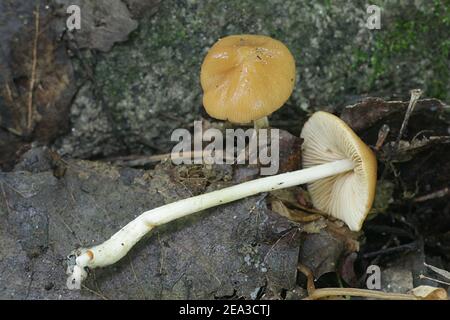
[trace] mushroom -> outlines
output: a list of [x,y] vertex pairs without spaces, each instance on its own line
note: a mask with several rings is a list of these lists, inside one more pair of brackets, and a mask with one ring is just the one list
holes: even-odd
[[205,58],[201,68],[201,85],[204,91],[203,102],[205,109],[211,117],[222,120],[227,120],[234,123],[247,123],[254,121],[256,128],[268,126],[267,116],[277,110],[287,101],[293,90],[295,82],[295,61],[288,48],[281,42],[267,36],[257,35],[232,35],[221,39],[214,44]]
[[87,277],[87,269],[111,265],[121,259],[143,236],[156,227],[187,215],[260,193],[302,184],[309,183],[309,189],[314,205],[321,210],[344,221],[351,230],[359,231],[373,201],[376,181],[376,160],[374,155],[371,151],[353,131],[340,118],[325,112],[316,112],[306,123],[300,136],[304,139],[303,150],[303,165],[305,169],[257,179],[215,191],[174,202],[145,212],[126,225],[109,239],[103,243],[94,247],[75,250],[69,257],[67,286],[71,289],[79,289],[82,281]]
[[353,170],[331,176],[309,183],[308,188],[314,207],[335,217],[345,222],[351,230],[360,230],[374,200],[377,175],[377,162],[373,153],[345,122],[330,113],[318,111],[305,124],[300,135],[304,140],[302,147],[302,160],[303,168],[315,168],[319,165],[330,163],[343,159],[349,159],[354,165]]

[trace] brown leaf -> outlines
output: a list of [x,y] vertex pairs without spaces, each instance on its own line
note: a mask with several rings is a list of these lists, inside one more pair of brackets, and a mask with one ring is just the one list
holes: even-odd
[[[392,126],[389,127],[398,127],[397,132],[400,128],[400,126],[408,106],[409,102],[395,101],[386,101],[380,98],[369,97],[356,104],[345,107],[340,116],[354,131],[363,131],[368,129],[385,120],[391,122],[393,120],[400,125]],[[438,113],[443,111],[445,107],[442,101],[435,99],[424,99],[417,102],[413,115],[423,115],[427,113]]]
[[442,288],[438,288],[430,286],[426,286],[424,285],[415,288],[410,291],[410,293],[421,300],[448,300],[448,295],[446,290]]

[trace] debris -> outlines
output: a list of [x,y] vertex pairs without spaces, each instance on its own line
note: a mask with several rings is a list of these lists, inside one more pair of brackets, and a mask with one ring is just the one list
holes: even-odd
[[314,300],[339,296],[352,296],[388,300],[448,300],[447,292],[443,288],[439,288],[428,286],[421,286],[414,288],[407,294],[399,293],[393,293],[373,290],[353,288],[325,288],[315,289],[313,273],[305,266],[300,264],[297,269],[307,277],[307,285],[308,297],[303,300]]
[[384,145],[382,149],[380,149],[384,152],[380,154],[380,160],[387,162],[406,162],[411,160],[419,153],[430,149],[434,147],[437,147],[442,144],[450,144],[450,136],[431,136],[429,137],[417,138],[412,140],[411,142],[402,140],[400,140],[397,145],[394,141]]
[[[0,77],[0,166],[10,170],[19,156],[28,149],[30,141],[37,141],[44,144],[52,141],[68,128],[68,117],[71,100],[76,90],[74,79],[74,72],[64,43],[57,41],[59,34],[52,16],[42,3],[20,0],[12,2],[7,1],[2,4],[4,10],[0,14],[1,20],[5,22],[0,25],[0,35],[2,42],[2,52],[0,56],[0,67],[2,71]],[[23,14],[7,14],[12,11],[11,6]]]
[[[445,279],[450,281],[450,272],[425,263],[424,262],[424,266],[430,269]],[[421,274],[420,277],[423,278],[436,282],[450,286],[450,283],[441,281],[436,279],[432,279]]]

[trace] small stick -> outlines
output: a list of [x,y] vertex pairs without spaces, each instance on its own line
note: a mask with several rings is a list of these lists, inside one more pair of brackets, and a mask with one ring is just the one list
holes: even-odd
[[314,283],[314,277],[311,270],[309,268],[302,264],[299,264],[298,266],[298,270],[304,274],[306,276],[307,280],[307,289],[308,295],[312,295],[313,293],[316,289]]
[[9,215],[11,215],[11,211],[7,198],[3,185],[3,182],[0,182],[0,186],[5,202],[7,210]]
[[426,195],[418,197],[413,200],[415,202],[423,202],[425,201],[443,197],[449,195],[450,195],[450,190],[447,186],[446,188],[442,189]]
[[[192,152],[188,152],[181,154],[173,154],[169,153],[149,156],[144,155],[140,156],[133,156],[119,157],[106,160],[110,161],[117,165],[127,166],[131,167],[142,166],[153,163],[159,162],[167,159],[176,160],[191,160],[200,159],[204,157],[205,151],[196,151]],[[233,157],[225,156],[223,160],[225,161],[230,160],[234,161],[235,159]],[[221,154],[223,153],[223,150],[217,150],[216,153]]]
[[349,288],[324,288],[316,289],[314,283],[314,278],[311,270],[307,267],[301,264],[298,265],[298,270],[304,274],[307,278],[307,287],[308,297],[303,300],[315,300],[327,297],[338,296],[352,296],[372,298],[378,299],[393,300],[418,300],[418,298],[410,294],[390,293],[379,291],[365,289]]
[[37,46],[39,34],[40,8],[40,1],[38,1],[36,6],[35,17],[35,33],[33,46],[32,59],[32,64],[30,80],[29,86],[28,105],[28,111],[27,128],[29,132],[32,126],[33,116],[33,92],[35,84],[36,78],[37,56]]
[[415,89],[411,90],[411,96],[409,104],[403,121],[398,135],[396,140],[394,150],[397,151],[399,143],[403,135],[409,121],[409,119],[411,115],[415,108],[416,104],[422,93],[423,92],[419,89]]
[[428,264],[424,262],[424,266],[430,269],[441,276],[449,280],[450,280],[450,272],[436,267]]
[[386,124],[383,124],[379,131],[378,136],[378,138],[376,144],[374,148],[377,151],[379,151],[383,145],[390,131],[390,127]]
[[413,250],[417,248],[417,243],[415,242],[411,242],[413,243],[410,243],[394,247],[383,249],[373,252],[367,253],[362,256],[365,258],[369,258],[384,254],[389,254],[394,252],[403,251]]
[[449,286],[450,286],[450,283],[448,282],[443,281],[429,277],[426,276],[422,274],[420,274],[419,277],[420,279],[424,279],[432,281],[438,283],[443,284]]
[[[416,104],[422,93],[421,89],[414,89],[410,92],[411,94],[410,101],[408,106],[398,135],[394,143],[393,148],[389,152],[386,160],[386,164],[390,164],[392,159],[393,154],[397,153],[399,146],[400,141],[403,135],[409,121],[411,115],[415,108]],[[380,181],[383,181],[386,174],[389,166],[386,165],[380,177]]]
[[96,291],[88,287],[83,284],[82,283],[82,287],[91,293],[98,296],[104,300],[108,300],[108,298],[100,293],[101,292],[96,292]]
[[391,293],[379,291],[365,289],[349,288],[322,288],[320,289],[316,289],[310,296],[309,294],[308,300],[315,300],[327,297],[338,296],[351,296],[371,298],[389,300],[420,300],[412,294]]

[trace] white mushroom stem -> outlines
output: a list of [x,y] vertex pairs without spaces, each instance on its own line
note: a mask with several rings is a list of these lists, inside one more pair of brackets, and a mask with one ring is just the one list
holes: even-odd
[[269,126],[269,121],[267,116],[261,118],[260,119],[254,120],[254,127],[256,130],[266,128],[270,127]]
[[132,247],[145,235],[155,227],[199,211],[261,193],[303,184],[349,171],[354,168],[354,164],[351,160],[345,159],[305,169],[262,178],[246,182],[219,190],[185,199],[168,204],[145,212],[129,223],[103,243],[88,249],[80,249],[75,251],[67,270],[68,276],[67,285],[69,289],[80,289],[81,283],[87,276],[86,268],[90,269],[107,266],[113,264],[125,256]]

